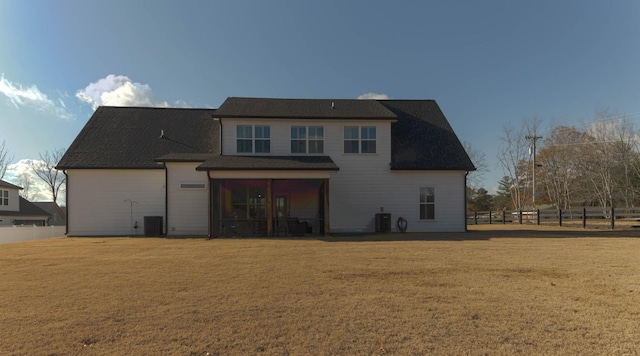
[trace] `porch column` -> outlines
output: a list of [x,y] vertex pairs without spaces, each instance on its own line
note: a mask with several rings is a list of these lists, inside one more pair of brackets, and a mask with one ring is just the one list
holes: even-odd
[[219,237],[219,232],[217,230],[215,225],[217,221],[216,217],[217,211],[217,205],[214,199],[218,198],[216,190],[216,182],[212,177],[209,180],[209,238]]
[[267,179],[266,199],[265,204],[266,209],[267,227],[266,236],[270,237],[273,236],[273,211],[274,209],[272,205],[272,191],[273,179]]
[[324,236],[329,236],[330,221],[329,196],[329,179],[325,179],[323,180],[324,188],[324,198],[323,196],[324,202],[323,206],[324,210]]

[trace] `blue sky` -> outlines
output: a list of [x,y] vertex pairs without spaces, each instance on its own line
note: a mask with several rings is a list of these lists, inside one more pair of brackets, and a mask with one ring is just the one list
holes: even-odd
[[640,2],[632,1],[338,1],[162,1],[0,0],[0,137],[14,156],[14,171],[18,172],[22,160],[37,158],[39,152],[68,147],[98,104],[217,107],[229,96],[312,98],[356,98],[365,93],[379,93],[395,99],[436,99],[461,140],[485,153],[491,172],[485,174],[485,188],[492,189],[503,174],[495,159],[503,127],[509,123],[518,125],[524,118],[539,117],[548,125],[583,123],[593,118],[596,110],[607,108],[619,113],[640,113]]

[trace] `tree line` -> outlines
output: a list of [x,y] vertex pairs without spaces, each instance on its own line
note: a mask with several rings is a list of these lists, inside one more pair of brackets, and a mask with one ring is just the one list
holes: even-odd
[[538,118],[525,119],[519,127],[508,124],[503,130],[498,159],[505,175],[498,183],[498,192],[491,196],[484,188],[468,187],[468,209],[472,211],[501,210],[523,210],[545,207],[560,209],[568,209],[580,207],[609,207],[633,208],[640,205],[640,133],[632,124],[637,115],[610,115],[605,111],[597,112],[592,122],[584,126],[558,125],[542,133],[540,129],[542,120]]

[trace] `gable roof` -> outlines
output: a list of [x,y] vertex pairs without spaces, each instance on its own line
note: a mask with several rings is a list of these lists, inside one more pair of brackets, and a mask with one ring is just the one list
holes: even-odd
[[59,206],[54,202],[33,202],[31,203],[46,212],[53,217],[51,219],[49,222],[50,225],[66,225],[66,214],[65,209]]
[[19,211],[6,211],[0,210],[0,215],[9,216],[21,216],[25,217],[34,216],[39,216],[37,217],[44,216],[49,217],[52,215],[30,202],[22,197],[19,197]]
[[400,170],[462,170],[471,171],[476,169],[459,140],[435,100],[379,100],[379,102],[397,115],[398,121],[391,124],[391,169]]
[[198,167],[197,170],[321,170],[338,171],[339,167],[335,164],[331,158],[327,156],[228,156],[218,155],[207,160]]
[[[383,100],[231,98],[227,99],[218,110],[212,109],[157,108],[137,107],[99,107],[90,119],[57,165],[58,169],[80,169],[84,168],[101,169],[162,169],[161,162],[205,162],[200,169],[229,169],[237,164],[241,167],[247,166],[240,158],[233,159],[219,158],[220,122],[215,118],[346,119],[391,120],[391,170],[476,170],[463,147],[435,100]],[[297,169],[299,163],[280,161],[282,167]],[[252,163],[267,163],[262,158]]]
[[0,187],[5,188],[9,188],[16,189],[20,190],[23,189],[23,188],[5,181],[1,179],[0,180]]
[[116,169],[163,168],[153,159],[171,153],[219,153],[219,123],[211,117],[216,109],[153,108],[145,107],[115,107],[101,106],[94,113],[57,165],[57,169],[70,169],[95,168]]
[[396,116],[386,108],[374,100],[342,99],[285,99],[228,97],[215,113],[215,117],[224,118],[259,118],[324,119],[357,119],[380,120],[397,120]]

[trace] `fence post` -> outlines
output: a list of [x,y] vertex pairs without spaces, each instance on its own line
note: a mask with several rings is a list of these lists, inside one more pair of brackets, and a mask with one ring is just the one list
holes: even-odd
[[505,223],[506,225],[506,212],[503,208],[502,215],[503,226]]
[[582,221],[583,228],[586,228],[586,208],[583,208],[583,212]]
[[558,212],[559,226],[562,226],[562,209],[560,208],[559,207]]
[[477,225],[478,223],[477,211],[474,211],[474,224]]
[[540,225],[540,209],[537,209],[537,225]]
[[522,210],[519,210],[519,224],[522,224],[523,222],[523,214]]
[[611,211],[611,230],[613,230],[615,226],[615,213],[613,205],[612,204]]
[[491,226],[492,222],[492,213],[490,209],[489,211],[489,223]]

